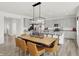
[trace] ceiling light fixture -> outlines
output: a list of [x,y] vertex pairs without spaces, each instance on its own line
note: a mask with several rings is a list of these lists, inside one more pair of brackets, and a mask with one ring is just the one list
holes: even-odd
[[36,3],[32,5],[33,7],[33,22],[35,18],[38,18],[34,16],[36,15],[34,13],[35,11],[34,10],[36,6],[39,6],[39,17],[38,17],[40,20],[41,10],[41,2],[37,2],[39,3]]

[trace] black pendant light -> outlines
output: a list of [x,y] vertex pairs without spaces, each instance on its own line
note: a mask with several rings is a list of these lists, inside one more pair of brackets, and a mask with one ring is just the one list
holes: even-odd
[[41,4],[41,2],[39,2],[34,4],[31,6],[35,7]]
[[[41,10],[40,12],[40,6],[41,2],[37,2],[39,3],[36,3],[32,5],[33,7],[33,22],[35,17],[34,14],[34,8],[39,5],[39,20],[40,18],[40,14]],[[36,24],[30,24],[32,25],[28,30],[28,31],[33,30],[34,30],[34,25]]]
[[40,7],[41,3],[42,2],[38,2],[32,5],[33,7],[33,22],[35,17],[34,12],[34,8],[37,6],[39,6],[39,18],[40,20],[41,9],[40,10],[41,6]]

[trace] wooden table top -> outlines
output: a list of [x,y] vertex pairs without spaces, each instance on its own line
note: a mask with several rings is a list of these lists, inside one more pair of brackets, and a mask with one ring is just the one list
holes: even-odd
[[41,39],[41,38],[32,37],[29,35],[23,35],[25,36],[20,36],[20,38],[30,41],[38,43],[43,44],[47,46],[49,46],[57,39],[55,38],[51,38],[45,37]]

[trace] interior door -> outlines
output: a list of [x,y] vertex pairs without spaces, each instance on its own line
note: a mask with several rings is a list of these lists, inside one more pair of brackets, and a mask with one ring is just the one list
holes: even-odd
[[10,18],[4,17],[4,34],[6,35],[10,35],[11,33],[11,22]]
[[16,33],[16,19],[14,18],[8,17],[4,17],[4,34],[9,35],[15,35]]

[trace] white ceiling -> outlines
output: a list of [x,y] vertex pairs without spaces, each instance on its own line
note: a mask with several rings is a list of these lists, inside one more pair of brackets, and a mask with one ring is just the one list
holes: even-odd
[[[41,16],[46,17],[54,17],[68,15],[74,15],[76,11],[76,9],[79,5],[79,2],[42,2],[41,7]],[[0,11],[3,11],[17,14],[22,15],[28,16],[32,17],[33,13],[33,9],[32,5],[36,2],[0,2]],[[38,7],[35,7],[36,13],[35,11],[36,16],[38,16],[38,12],[36,11],[38,11]]]

